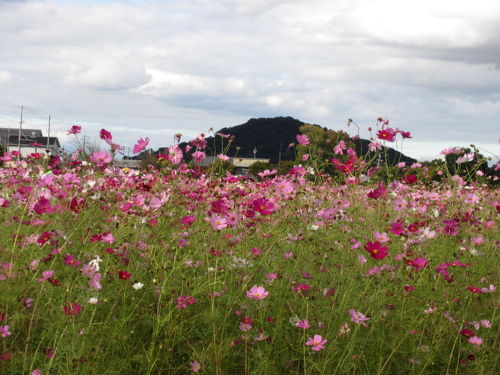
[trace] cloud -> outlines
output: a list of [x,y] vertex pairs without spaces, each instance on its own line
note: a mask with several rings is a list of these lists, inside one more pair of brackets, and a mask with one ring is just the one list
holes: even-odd
[[0,113],[16,118],[20,103],[37,110],[35,115],[43,119],[52,112],[62,130],[74,122],[86,123],[93,131],[100,126],[129,131],[122,140],[156,134],[173,134],[183,129],[186,135],[204,131],[211,126],[222,127],[241,124],[250,117],[287,115],[336,129],[345,126],[345,119],[353,117],[367,128],[380,115],[428,142],[433,138],[464,142],[488,142],[495,134],[500,118],[500,6],[497,1],[466,2],[423,0],[415,4],[393,0],[287,0],[97,1],[39,1],[1,1],[0,24],[0,81]]
[[7,71],[3,70],[0,70],[0,84],[5,83],[10,81],[12,77],[11,78],[11,74]]
[[93,60],[87,64],[75,64],[71,65],[70,70],[66,76],[64,82],[69,85],[73,85],[86,87],[101,90],[124,90],[138,87],[148,82],[149,78],[143,65],[131,63],[126,61],[119,61],[107,60],[97,61]]

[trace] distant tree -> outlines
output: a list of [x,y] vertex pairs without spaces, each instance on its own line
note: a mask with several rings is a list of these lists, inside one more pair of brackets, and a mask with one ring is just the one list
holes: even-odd
[[471,145],[472,148],[461,148],[461,153],[450,153],[445,156],[445,164],[448,171],[451,175],[458,175],[468,180],[472,179],[476,175],[477,171],[481,171],[481,173],[486,174],[491,171],[488,165],[488,160],[480,153],[478,149]]
[[261,162],[256,162],[250,166],[249,171],[253,176],[257,176],[259,174],[258,173],[262,172],[267,169],[270,170],[274,167],[273,166],[272,164],[268,162],[264,162],[260,161]]

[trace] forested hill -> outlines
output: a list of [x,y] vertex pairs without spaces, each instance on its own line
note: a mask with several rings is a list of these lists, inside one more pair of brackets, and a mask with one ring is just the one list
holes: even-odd
[[[274,118],[253,118],[241,125],[223,128],[217,131],[217,133],[228,134],[235,137],[231,143],[227,154],[232,157],[237,153],[238,156],[247,157],[254,157],[254,149],[257,149],[256,158],[270,158],[272,163],[276,163],[279,159],[281,150],[281,160],[295,160],[295,148],[288,148],[289,144],[296,143],[296,135],[301,134],[300,127],[307,124],[291,117],[276,117]],[[217,154],[221,152],[221,146],[228,146],[228,140],[224,139],[222,144],[220,136],[215,136],[215,143],[213,137],[207,138],[208,144],[207,154]],[[416,162],[416,159],[411,158],[391,148],[388,148],[388,161],[391,165],[401,161],[408,163]],[[368,148],[369,140],[360,139],[354,141],[356,147],[356,151],[364,155],[368,152]],[[331,132],[333,131],[319,125],[313,125],[326,132]],[[331,144],[329,147],[333,148],[336,144]]]
[[[296,136],[301,133],[300,127],[307,124],[291,117],[276,117],[274,118],[253,118],[243,124],[231,127],[226,127],[216,131],[215,136],[207,137],[207,155],[216,155],[224,151],[228,156],[253,157],[256,149],[256,157],[270,159],[272,163],[289,160],[295,160],[295,148],[288,146],[293,143],[297,143]],[[394,164],[400,161],[412,164],[416,159],[408,157],[388,147],[388,164]],[[362,139],[353,140],[357,153],[365,155],[368,151],[368,145],[370,141]],[[324,132],[325,136],[334,139],[336,134],[343,137],[348,137],[343,131],[336,132],[317,125],[313,125],[316,131]],[[234,136],[231,141],[216,134],[222,134]],[[147,156],[148,152],[143,152],[136,158],[141,159]],[[167,148],[160,148],[155,154],[164,153]],[[336,143],[328,143],[326,147],[333,149]],[[179,146],[184,150],[187,143],[183,141]],[[190,160],[190,154],[185,154],[185,159]]]

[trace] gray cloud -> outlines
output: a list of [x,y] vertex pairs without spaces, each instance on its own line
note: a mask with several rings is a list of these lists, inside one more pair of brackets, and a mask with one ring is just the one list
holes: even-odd
[[[231,1],[227,0],[157,1],[0,1],[0,96],[7,99],[0,101],[0,125],[7,122],[5,117],[16,118],[20,103],[37,110],[33,117],[51,113],[58,119],[59,133],[76,121],[88,124],[89,131],[106,126],[119,132],[128,129],[121,142],[132,144],[136,137],[152,134],[173,134],[183,128],[186,135],[204,131],[211,126],[230,126],[246,121],[249,117],[287,115],[334,128],[344,127],[345,119],[352,117],[368,127],[379,116],[388,117],[394,125],[413,131],[416,141],[482,142],[486,144],[497,138],[500,113],[500,3],[488,0],[473,4],[424,0],[414,4],[393,0],[341,0],[279,0]],[[166,139],[158,138],[151,143],[156,146],[164,145]]]

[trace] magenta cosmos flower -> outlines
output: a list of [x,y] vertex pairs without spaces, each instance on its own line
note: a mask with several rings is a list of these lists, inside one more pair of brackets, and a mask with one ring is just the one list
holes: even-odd
[[370,241],[365,244],[365,250],[369,252],[371,257],[377,259],[384,259],[388,254],[388,247],[384,246],[379,242],[378,241],[372,242]]
[[248,290],[246,294],[248,298],[256,299],[257,300],[261,300],[265,299],[268,295],[269,294],[265,289],[264,287],[260,286],[254,286],[249,290]]
[[145,139],[141,138],[136,142],[138,143],[134,145],[133,149],[133,153],[138,153],[144,150],[148,145],[150,141],[150,140],[147,136]]
[[314,335],[314,337],[312,338],[308,338],[308,340],[305,345],[310,346],[313,351],[319,351],[323,349],[324,349],[324,344],[325,344],[329,341],[325,339],[323,339],[321,335]]

